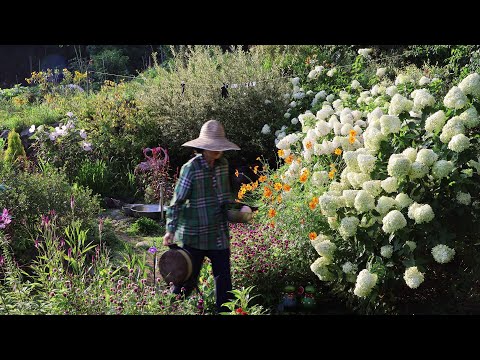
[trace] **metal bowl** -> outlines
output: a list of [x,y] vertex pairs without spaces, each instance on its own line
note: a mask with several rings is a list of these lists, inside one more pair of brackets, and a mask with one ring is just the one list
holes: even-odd
[[227,211],[227,217],[228,221],[236,223],[250,223],[253,217],[253,212],[241,212],[240,210],[234,209],[230,209],[228,210]]
[[[132,207],[131,210],[134,216],[137,217],[145,217],[153,219],[161,219],[161,216],[160,205],[156,204],[148,204],[144,205],[137,205]],[[166,207],[167,206],[163,206],[163,211],[165,214]]]
[[135,216],[132,210],[132,207],[142,205],[144,204],[124,204],[122,207],[123,212],[128,216]]

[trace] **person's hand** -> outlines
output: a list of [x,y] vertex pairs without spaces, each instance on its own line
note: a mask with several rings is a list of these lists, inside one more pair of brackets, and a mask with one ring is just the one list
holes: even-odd
[[163,238],[163,244],[164,246],[168,246],[172,244],[174,239],[174,233],[170,232],[167,231]]

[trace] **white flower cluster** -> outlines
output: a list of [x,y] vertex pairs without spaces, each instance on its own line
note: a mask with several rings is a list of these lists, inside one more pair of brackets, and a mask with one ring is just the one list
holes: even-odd
[[469,129],[478,126],[480,123],[480,119],[477,111],[475,107],[473,106],[472,106],[458,116],[460,117],[459,118],[464,121],[463,122],[464,126]]
[[408,287],[414,289],[418,288],[420,284],[424,281],[424,274],[419,271],[416,266],[415,267],[411,267],[407,268],[404,274],[404,279]]
[[356,210],[360,213],[362,213],[366,212],[375,208],[375,198],[365,190],[359,190],[355,198],[354,202],[354,206]]
[[353,216],[349,216],[351,217],[346,217],[341,220],[340,226],[338,230],[340,234],[343,238],[353,237],[356,234],[358,225],[360,222],[358,218]]
[[380,180],[371,180],[364,182],[362,185],[363,190],[367,191],[368,193],[374,197],[378,196],[381,193],[382,189],[381,185],[382,181]]
[[453,136],[448,144],[448,148],[453,151],[459,153],[469,148],[470,146],[470,139],[466,136],[463,134],[458,134]]
[[458,192],[456,196],[456,198],[457,202],[463,205],[470,205],[471,201],[471,197],[470,193]]
[[382,246],[380,250],[380,253],[382,257],[389,258],[392,256],[393,252],[393,246],[391,245],[384,245],[386,246]]
[[403,193],[399,193],[395,198],[395,200],[399,209],[402,209],[409,206],[409,205],[413,203],[413,201],[407,194]]
[[321,235],[317,236],[312,242],[312,244],[319,255],[331,260],[333,258],[333,254],[337,247],[328,237],[321,234]]
[[367,269],[363,269],[358,275],[356,281],[354,292],[355,296],[364,297],[368,296],[372,289],[376,284],[378,277],[376,273],[370,273]]
[[429,167],[432,166],[435,161],[437,161],[438,157],[438,156],[433,150],[424,148],[424,149],[419,150],[417,154],[416,161],[424,164]]
[[388,193],[396,192],[398,188],[398,181],[396,177],[389,177],[381,181],[381,187]]
[[381,131],[383,135],[387,136],[387,135],[399,132],[401,127],[401,122],[398,116],[390,115],[382,115],[380,118]]
[[377,205],[375,209],[383,216],[388,213],[389,210],[397,206],[397,204],[396,200],[390,197],[382,196],[378,199]]
[[432,169],[432,173],[433,177],[437,179],[441,179],[448,176],[453,170],[454,169],[454,165],[451,161],[443,160],[438,160],[433,164]]
[[408,216],[409,218],[414,220],[416,224],[427,223],[431,221],[435,216],[434,212],[429,204],[419,204],[415,202],[409,206],[408,211]]
[[376,72],[376,76],[380,78],[381,78],[386,74],[387,68],[383,67],[384,68],[377,68]]
[[388,112],[389,115],[393,115],[397,116],[401,114],[403,112],[409,112],[412,110],[413,106],[413,101],[409,100],[398,93],[396,93],[392,98],[390,104]]
[[439,110],[427,118],[425,124],[425,130],[428,132],[433,132],[437,133],[441,131],[446,121],[446,117],[444,112],[441,110]]
[[466,95],[470,94],[477,98],[480,97],[480,76],[478,73],[474,73],[467,76],[467,77],[462,80],[458,86],[463,92]]
[[326,266],[332,263],[331,262],[330,260],[324,257],[320,257],[312,264],[311,264],[310,268],[317,276],[321,281],[331,281],[335,279],[335,276],[330,272]]
[[397,210],[392,210],[382,219],[382,223],[383,223],[382,229],[384,232],[388,234],[393,233],[398,230],[404,228],[407,224],[407,222],[405,218],[401,212]]
[[269,134],[271,131],[270,126],[268,124],[264,124],[264,126],[262,128],[261,133],[264,134]]
[[431,252],[436,262],[443,264],[446,263],[450,262],[453,258],[455,254],[455,250],[443,244],[439,244],[432,248]]
[[468,98],[460,88],[456,86],[453,86],[448,92],[445,97],[443,102],[446,107],[449,108],[456,109],[460,109],[464,107],[468,102]]
[[416,248],[417,247],[416,242],[412,241],[406,241],[405,245],[406,244],[409,248],[411,252],[412,251],[413,252]]
[[347,274],[355,274],[357,270],[357,265],[354,264],[349,261],[346,261],[342,266],[342,271]]
[[410,179],[418,179],[422,178],[428,174],[429,170],[428,166],[423,163],[415,161],[411,164],[411,166],[409,174]]
[[368,59],[369,57],[370,59],[370,53],[374,50],[371,48],[363,48],[358,50],[358,54]]
[[425,89],[418,89],[414,91],[413,91],[411,95],[413,99],[413,110],[417,112],[422,110],[426,107],[435,105],[435,98]]
[[401,178],[409,174],[411,167],[411,161],[406,157],[402,154],[392,154],[389,159],[387,167],[387,171],[390,176],[398,178]]

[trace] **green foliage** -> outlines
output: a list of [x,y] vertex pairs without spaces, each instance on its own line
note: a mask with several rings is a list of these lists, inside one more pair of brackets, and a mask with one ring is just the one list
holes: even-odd
[[127,231],[130,235],[135,235],[139,234],[146,235],[155,235],[160,233],[161,227],[159,223],[154,220],[149,218],[143,217],[141,217],[133,223],[131,225]]
[[7,145],[7,149],[4,155],[4,161],[7,163],[13,163],[20,157],[25,157],[26,155],[25,150],[21,141],[20,135],[14,130],[11,130],[8,135]]
[[[137,86],[135,101],[143,114],[143,132],[145,142],[157,144],[168,149],[174,167],[180,165],[190,156],[190,150],[181,147],[182,143],[197,137],[204,122],[210,119],[217,119],[224,125],[227,137],[242,147],[242,156],[253,160],[261,153],[269,152],[268,144],[273,140],[272,135],[264,136],[260,132],[265,122],[275,126],[282,118],[284,102],[283,96],[287,88],[285,79],[279,78],[280,74],[277,65],[270,69],[264,69],[262,57],[254,52],[249,54],[238,48],[228,53],[222,53],[220,48],[211,46],[188,47],[183,53],[174,53],[174,60],[169,68],[156,67],[158,77],[145,79],[145,83]],[[239,84],[238,88],[228,88],[229,95],[226,99],[221,97],[221,87],[223,83]],[[256,80],[256,86],[246,87],[242,84]],[[185,91],[183,95],[181,85],[182,80],[185,84]]]
[[112,184],[111,174],[108,170],[108,167],[105,161],[97,158],[94,162],[89,159],[86,159],[80,164],[78,172],[75,178],[76,182],[80,185],[88,187],[93,190],[93,192],[98,194],[105,195],[109,194],[111,190],[111,182]]
[[[0,198],[0,207],[9,209],[15,218],[10,227],[12,235],[11,243],[16,255],[23,261],[27,261],[31,256],[32,244],[29,242],[36,227],[41,222],[41,215],[53,210],[57,213],[59,226],[66,226],[74,217],[87,225],[93,220],[100,211],[100,201],[98,197],[93,195],[91,190],[80,186],[70,186],[65,174],[60,170],[52,168],[46,173],[36,171],[30,172],[19,172],[9,168],[5,168],[0,176],[0,182],[8,187],[2,194]],[[75,213],[70,207],[70,199],[72,195],[75,200]]]
[[259,295],[251,296],[252,289],[253,291],[254,286],[250,286],[250,287],[232,290],[231,292],[234,296],[234,300],[224,303],[223,305],[228,308],[231,312],[224,312],[219,314],[226,315],[262,315],[269,313],[260,305],[257,304],[253,305],[249,302]]

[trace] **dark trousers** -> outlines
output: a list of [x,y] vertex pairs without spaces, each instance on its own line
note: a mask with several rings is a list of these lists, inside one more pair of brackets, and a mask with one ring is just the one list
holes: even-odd
[[233,296],[230,292],[232,289],[230,266],[230,249],[218,250],[203,250],[184,245],[183,248],[189,252],[192,258],[192,273],[190,277],[185,283],[174,286],[173,293],[180,294],[182,287],[185,288],[185,295],[189,296],[193,290],[197,287],[199,275],[202,267],[205,256],[211,260],[213,274],[215,281],[215,289],[216,307],[218,312],[229,312],[228,308],[222,306],[222,304],[231,300]]

